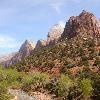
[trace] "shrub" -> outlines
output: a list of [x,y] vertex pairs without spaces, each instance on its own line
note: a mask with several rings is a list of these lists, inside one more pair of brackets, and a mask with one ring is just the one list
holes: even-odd
[[49,81],[49,75],[45,73],[41,73],[37,72],[38,73],[34,73],[32,76],[33,81],[32,79],[33,83],[34,84],[45,87],[45,86]]
[[68,96],[70,89],[71,88],[73,87],[73,82],[69,77],[62,74],[60,78],[58,79],[55,89],[56,95],[64,98]]
[[49,83],[49,75],[45,73],[41,73],[37,72],[35,73],[34,73],[25,77],[23,81],[23,87],[22,88],[23,90],[28,92],[32,90],[33,91],[37,90],[38,88],[40,91],[41,87],[43,89],[47,86],[45,85]]
[[81,81],[80,87],[82,90],[83,98],[87,98],[91,96],[93,88],[92,89],[91,80],[89,79],[84,79],[82,80]]
[[8,93],[6,88],[0,85],[0,100],[11,100],[11,95]]

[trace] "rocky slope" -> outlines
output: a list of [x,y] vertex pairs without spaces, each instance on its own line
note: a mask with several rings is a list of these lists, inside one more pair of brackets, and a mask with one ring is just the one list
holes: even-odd
[[[61,24],[57,24],[52,27],[48,34],[47,41],[43,40],[39,40],[36,45],[37,46],[34,46],[31,42],[26,40],[24,44],[21,47],[18,53],[13,57],[5,63],[4,63],[7,67],[10,64],[14,64],[19,61],[20,61],[26,57],[26,56],[30,55],[30,52],[33,51],[34,47],[35,47],[35,49],[39,48],[43,46],[48,46],[52,44],[56,44],[61,37],[63,41],[66,38],[71,40],[67,40],[69,44],[69,45],[73,45],[75,49],[75,45],[79,42],[81,44],[77,44],[81,46],[84,44],[84,40],[86,42],[87,40],[92,39],[95,41],[96,45],[99,45],[100,43],[100,37],[99,39],[100,33],[100,26],[97,19],[96,18],[92,13],[85,11],[83,11],[79,16],[73,17],[75,16],[70,17],[70,18],[66,24],[65,29],[64,28]],[[71,42],[73,43],[69,43],[69,41]],[[71,37],[72,39],[72,40],[70,39]],[[35,53],[37,54],[38,53],[34,52]],[[35,54],[33,55],[37,56]],[[76,38],[73,38],[74,37]],[[35,60],[35,57],[34,58]]]
[[11,60],[10,58],[6,61],[2,62],[2,64],[6,67],[12,64],[14,64],[18,62],[19,61],[20,61],[26,57],[30,55],[31,51],[34,51],[32,50],[36,47],[35,46],[30,40],[26,40],[22,45],[19,50],[15,55],[11,57]]
[[[46,49],[45,47],[33,52],[32,55],[27,58],[21,62],[18,63],[18,70],[20,70],[23,68],[26,72],[26,69],[30,71],[31,70],[46,71],[49,73],[55,73],[57,76],[57,74],[62,72],[62,70],[65,71],[67,70],[66,67],[69,68],[75,67],[79,67],[84,68],[82,67],[87,66],[91,67],[96,66],[97,70],[100,65],[100,38],[98,38],[100,34],[99,33],[100,28],[97,21],[96,17],[91,13],[89,12],[83,11],[79,16],[75,17],[71,17],[67,23],[64,31],[62,35],[62,38],[69,38],[67,39],[62,41],[55,45],[52,46],[48,46]],[[24,67],[21,65],[25,65]],[[56,29],[56,27],[53,28]]]

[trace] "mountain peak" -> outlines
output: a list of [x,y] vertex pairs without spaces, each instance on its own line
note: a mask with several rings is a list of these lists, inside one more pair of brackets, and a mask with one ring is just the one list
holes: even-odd
[[46,46],[46,42],[48,41],[44,40],[40,39],[42,40],[38,40],[36,45],[35,48],[36,49],[40,48],[41,47]]
[[35,46],[33,42],[31,41],[33,40],[28,39],[27,38],[23,44],[25,45],[23,46],[30,45],[34,48]]
[[29,55],[31,51],[35,48],[35,46],[31,40],[25,40],[25,41],[22,45],[19,50],[19,53],[22,53],[22,55]]
[[63,29],[65,26],[64,22],[59,21],[59,22],[52,27],[51,30],[58,29]]
[[80,33],[86,33],[92,36],[93,37],[99,37],[100,35],[100,26],[97,19],[96,19],[95,15],[91,13],[84,10],[83,10],[81,14],[78,15],[80,16],[74,16],[70,17],[70,18],[66,24],[64,31],[62,35],[62,38],[71,38],[75,36]]
[[59,23],[54,25],[50,30],[48,33],[47,42],[47,46],[48,44],[52,44],[56,43],[61,36],[62,32],[63,34],[64,28],[64,24],[60,22]]
[[83,14],[92,14],[92,13],[86,10],[84,10],[80,13]]

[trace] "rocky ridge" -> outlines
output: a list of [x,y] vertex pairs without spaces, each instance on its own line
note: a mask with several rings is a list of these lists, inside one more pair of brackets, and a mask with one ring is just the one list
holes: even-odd
[[[13,56],[1,56],[2,59],[1,59],[0,63],[7,67],[8,66],[12,64],[14,64],[18,62],[19,61],[20,61],[26,57],[30,55],[31,51],[33,51],[35,48],[35,50],[41,47],[48,46],[52,44],[56,44],[59,39],[60,38],[62,33],[63,33],[64,27],[61,23],[57,23],[59,24],[54,25],[50,30],[48,33],[47,40],[38,40],[36,46],[31,42],[33,41],[27,40],[26,40],[22,45],[17,53],[12,55]],[[10,53],[9,55],[11,55]]]
[[[60,73],[62,66],[64,66],[65,68],[66,65],[71,68],[71,67],[94,66],[100,66],[99,64],[100,54],[100,37],[99,39],[100,33],[99,34],[100,27],[98,21],[95,16],[91,13],[89,12],[83,11],[80,15],[75,17],[71,17],[69,20],[66,24],[64,31],[61,36],[62,40],[61,42],[58,41],[57,43],[59,44],[55,45],[45,48],[40,48],[39,52],[38,50],[34,52],[33,52],[31,56],[21,63],[19,63],[20,67],[18,69],[19,71],[22,65],[23,68],[22,64],[24,61],[25,67],[25,72],[28,67],[29,67],[29,71],[33,69],[34,70],[43,72],[47,72],[51,74],[52,73],[56,75]],[[56,29],[55,27],[54,29]]]
[[[63,39],[67,38],[69,39],[74,37],[78,35],[80,35],[81,38],[78,40],[80,40],[81,43],[81,39],[82,38],[84,37],[85,40],[88,36],[90,39],[90,37],[94,38],[95,37],[100,38],[100,24],[99,22],[93,14],[89,12],[85,11],[83,11],[80,15],[75,17],[75,16],[70,17],[70,18],[66,24],[65,29],[60,23],[53,26],[48,33],[47,40],[38,40],[36,46],[34,46],[32,42],[27,40],[25,42],[21,47],[18,53],[11,58],[11,59],[6,61],[6,64],[5,62],[3,63],[6,67],[7,66],[11,64],[14,64],[19,61],[20,61],[26,57],[30,55],[31,51],[35,50],[34,49],[35,47],[35,49],[39,48],[43,46],[48,46],[52,44],[57,44],[55,43],[59,42],[60,37],[61,38]],[[99,40],[98,38],[97,40]]]

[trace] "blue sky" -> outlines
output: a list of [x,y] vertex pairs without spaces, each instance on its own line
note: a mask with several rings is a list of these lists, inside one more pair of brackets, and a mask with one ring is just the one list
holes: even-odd
[[60,21],[65,23],[68,19],[70,16],[75,15],[75,16],[79,14],[84,9],[92,12],[98,17],[96,18],[100,18],[100,0],[0,0],[0,54],[8,53],[13,52],[18,50],[20,46],[25,40],[26,39],[32,39],[35,44],[37,40],[42,39],[46,39],[47,34],[49,30],[52,26]]

